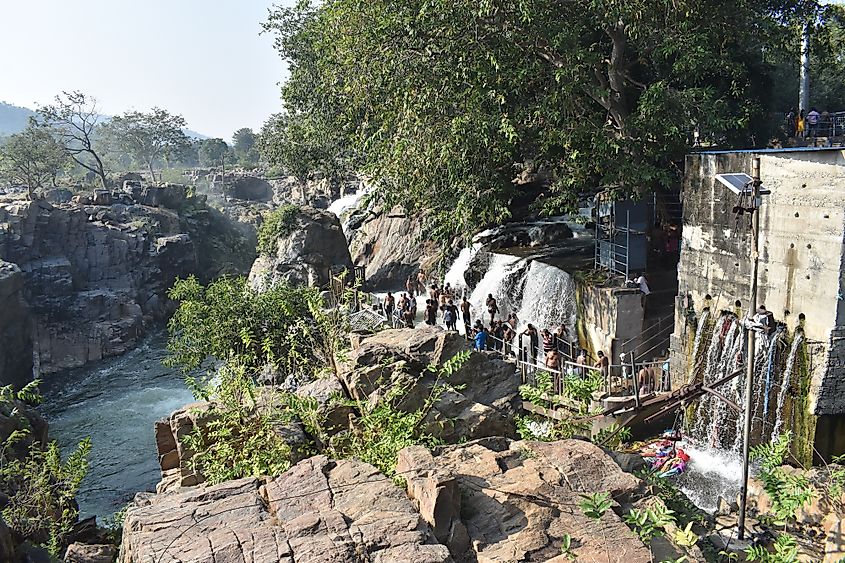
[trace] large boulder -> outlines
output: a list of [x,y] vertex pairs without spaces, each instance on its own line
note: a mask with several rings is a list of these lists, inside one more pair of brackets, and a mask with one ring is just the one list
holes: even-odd
[[355,265],[365,267],[368,287],[372,289],[393,289],[403,286],[408,276],[415,276],[421,270],[427,273],[433,271],[441,252],[442,248],[431,241],[421,239],[422,221],[421,216],[408,216],[399,208],[391,209],[377,208],[362,217],[350,222],[350,234],[349,245]]
[[323,286],[329,283],[332,276],[345,270],[352,271],[352,262],[346,240],[338,218],[332,213],[309,207],[301,207],[296,218],[294,226],[276,240],[274,254],[267,256],[261,255],[255,260],[249,275],[250,285],[259,291],[280,282],[299,285]]
[[609,456],[593,444],[575,439],[549,443],[514,441],[501,438],[491,438],[430,451],[417,445],[400,451],[397,472],[406,479],[408,495],[416,502],[422,518],[431,526],[438,540],[448,546],[453,557],[459,561],[483,561],[489,563],[559,560],[565,535],[571,537],[571,548],[576,561],[642,563],[651,562],[651,552],[613,510],[608,510],[599,521],[588,517],[577,507],[582,494],[607,492],[617,501],[622,501],[639,489],[640,479],[621,471]]
[[448,442],[492,436],[516,437],[514,418],[520,406],[518,390],[520,382],[513,363],[505,360],[497,353],[473,352],[458,370],[440,379],[428,366],[439,366],[467,348],[467,342],[457,333],[444,331],[436,327],[423,327],[412,329],[393,329],[383,331],[357,341],[342,375],[346,385],[353,397],[362,401],[378,401],[391,385],[400,385],[406,390],[399,407],[407,412],[423,408],[435,385],[448,384],[427,414],[424,425],[426,431]]
[[19,387],[32,379],[33,357],[32,327],[33,321],[30,311],[23,294],[25,279],[19,267],[15,264],[0,260],[0,343],[0,385],[12,384]]
[[74,543],[67,547],[64,559],[64,563],[112,563],[117,555],[117,550],[114,545],[102,544],[96,544],[92,545],[80,543]]
[[372,466],[355,460],[333,461],[323,456],[317,456],[303,461],[273,480],[245,479],[158,495],[139,493],[126,513],[119,563],[140,563],[175,560],[207,563],[319,563],[357,561],[377,563],[437,563],[451,561],[447,548],[437,543],[429,526],[422,520],[405,494]]

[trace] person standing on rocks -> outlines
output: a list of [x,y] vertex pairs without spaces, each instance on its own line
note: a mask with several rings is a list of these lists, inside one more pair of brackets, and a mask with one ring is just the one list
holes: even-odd
[[415,321],[417,313],[417,301],[415,296],[412,293],[408,301],[408,309],[411,314],[411,318]]
[[469,302],[465,296],[461,300],[460,308],[466,336],[469,338],[471,327],[471,307]]
[[426,300],[425,322],[427,325],[434,326],[436,323],[436,314],[437,308],[436,301],[431,298]]
[[392,294],[393,293],[388,292],[385,297],[383,305],[384,305],[384,312],[387,319],[391,322],[395,306],[395,299]]
[[458,308],[454,304],[451,298],[446,305],[442,306],[445,325],[447,330],[452,330],[457,331],[457,322]]
[[415,296],[417,292],[417,285],[413,277],[409,275],[407,279],[405,284],[406,290],[410,296]]
[[421,269],[417,275],[417,291],[419,295],[424,295],[426,292],[426,277],[423,271]]
[[487,346],[487,337],[488,335],[486,327],[481,327],[478,331],[474,337],[475,345],[475,350],[480,351],[486,350]]
[[491,326],[494,322],[495,316],[499,311],[497,303],[495,298],[493,298],[492,294],[488,294],[488,297],[485,304],[488,312],[490,316],[490,322]]

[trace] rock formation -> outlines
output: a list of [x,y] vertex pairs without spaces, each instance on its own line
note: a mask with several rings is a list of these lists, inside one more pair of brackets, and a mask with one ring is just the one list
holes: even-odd
[[271,480],[243,479],[209,487],[201,487],[157,495],[140,492],[127,510],[119,563],[145,563],[149,561],[207,563],[322,563],[366,560],[375,563],[435,563],[451,561],[447,548],[437,543],[431,530],[402,491],[370,465],[352,460],[332,461],[322,455],[301,462],[282,475]]
[[[343,376],[347,387],[357,400],[375,400],[383,394],[386,387],[392,384],[407,385],[408,391],[400,407],[411,411],[422,407],[436,381],[436,375],[425,368],[432,364],[440,365],[468,347],[467,342],[460,335],[433,327],[387,330],[357,341]],[[472,353],[461,368],[441,381],[450,386],[433,406],[426,418],[426,431],[449,442],[491,436],[517,436],[513,419],[520,405],[518,390],[520,382],[513,363],[506,361],[494,353]]]
[[[3,266],[0,276],[0,300],[4,305],[0,318],[0,334],[8,334],[15,349],[24,350],[27,336],[19,333],[26,330],[18,276],[11,271],[18,267],[23,277],[23,295],[32,312],[36,368],[39,373],[48,373],[124,352],[136,344],[148,322],[164,319],[172,309],[165,296],[176,277],[196,274],[204,281],[221,274],[243,272],[252,260],[244,235],[219,212],[206,206],[202,197],[189,196],[184,186],[140,187],[133,184],[124,191],[95,190],[91,195],[76,195],[71,203],[52,204],[44,200],[30,201],[8,196],[0,198],[0,258],[17,266]],[[0,360],[0,382],[13,380],[10,369]],[[25,362],[31,355],[23,353],[16,361]]]
[[13,384],[18,388],[31,379],[33,350],[31,330],[32,326],[32,319],[30,311],[23,294],[25,279],[18,265],[0,260],[0,343],[0,385]]
[[518,561],[569,561],[560,551],[564,536],[568,534],[576,561],[646,563],[651,561],[651,552],[613,510],[608,510],[599,521],[588,517],[579,509],[580,495],[607,491],[618,503],[639,489],[640,480],[621,470],[606,453],[592,443],[576,440],[553,442],[516,442],[501,438],[489,438],[461,445],[441,448],[433,452],[421,447],[407,448],[401,451],[396,471],[406,479],[408,495],[416,502],[423,519],[431,525],[438,540],[448,546],[456,561],[483,561],[489,563],[508,563]]
[[296,225],[277,239],[275,253],[269,256],[259,256],[253,264],[249,277],[252,287],[259,289],[281,282],[292,284],[305,284],[315,286],[323,286],[329,283],[333,274],[352,270],[352,263],[344,234],[338,218],[332,213],[309,207],[302,207],[296,220]]
[[395,289],[403,286],[408,276],[415,276],[420,269],[427,273],[432,273],[439,257],[441,247],[432,242],[421,239],[422,220],[418,217],[409,217],[399,208],[391,210],[379,208],[370,211],[362,210],[349,219],[350,238],[349,245],[355,265],[365,267],[368,287],[372,289]]

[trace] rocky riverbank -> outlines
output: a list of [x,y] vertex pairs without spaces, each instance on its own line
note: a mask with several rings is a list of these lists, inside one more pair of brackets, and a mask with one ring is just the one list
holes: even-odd
[[[206,281],[221,275],[247,272],[254,256],[254,235],[205,203],[205,197],[192,195],[188,187],[177,185],[138,187],[132,184],[125,190],[100,190],[75,196],[69,201],[52,203],[47,199],[32,201],[14,195],[0,196],[0,295],[7,304],[0,315],[0,326],[9,340],[0,355],[0,382],[20,384],[30,379],[33,366],[37,374],[50,373],[125,352],[135,346],[150,324],[165,320],[173,309],[165,294],[176,278],[193,274]],[[35,366],[27,361],[34,356]]]

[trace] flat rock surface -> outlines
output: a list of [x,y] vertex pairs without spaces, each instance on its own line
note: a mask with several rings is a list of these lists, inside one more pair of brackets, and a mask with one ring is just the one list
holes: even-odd
[[405,448],[400,454],[397,472],[407,479],[409,495],[417,501],[422,517],[431,524],[438,539],[449,547],[456,561],[497,563],[550,560],[560,556],[563,538],[568,534],[571,538],[572,551],[579,562],[607,562],[646,563],[652,560],[650,552],[614,511],[609,509],[599,521],[585,516],[578,505],[582,494],[609,492],[614,499],[622,499],[639,488],[639,480],[621,470],[606,453],[591,443],[573,439],[548,443],[489,438],[432,452],[420,447]]
[[157,495],[139,494],[127,513],[119,562],[124,563],[272,563],[319,563],[364,561],[376,563],[435,563],[452,561],[445,546],[437,544],[430,527],[420,517],[402,490],[370,465],[351,460],[333,461],[323,456],[315,456],[301,462],[275,480],[244,479],[213,486],[203,486]]

